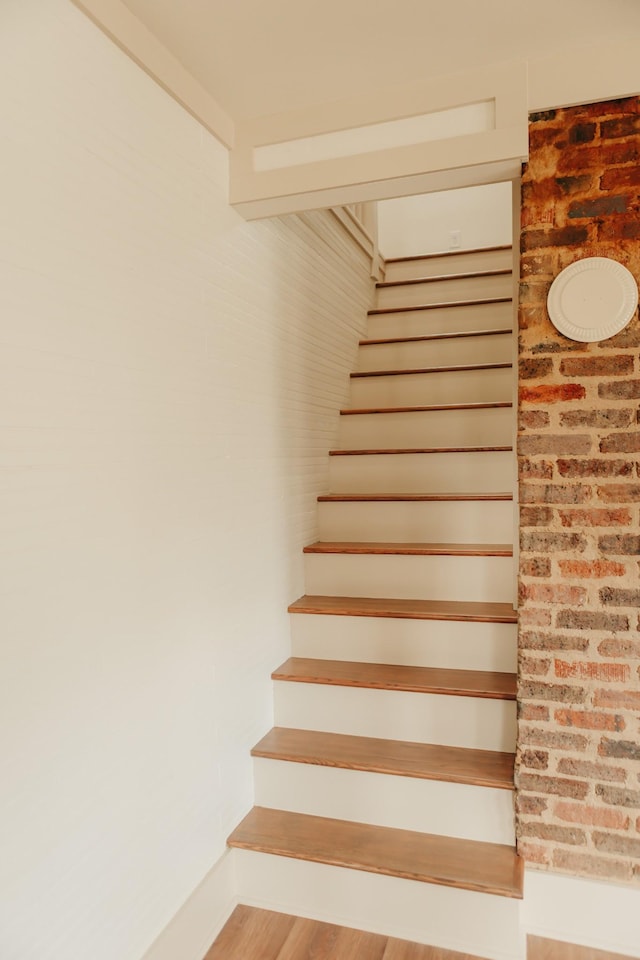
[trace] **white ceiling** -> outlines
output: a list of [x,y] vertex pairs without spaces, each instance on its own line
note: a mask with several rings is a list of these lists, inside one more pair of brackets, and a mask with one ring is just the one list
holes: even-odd
[[509,60],[536,57],[595,42],[640,35],[640,0],[407,0],[383,3],[378,0],[123,0],[125,4],[189,70],[234,120],[347,98],[387,87]]

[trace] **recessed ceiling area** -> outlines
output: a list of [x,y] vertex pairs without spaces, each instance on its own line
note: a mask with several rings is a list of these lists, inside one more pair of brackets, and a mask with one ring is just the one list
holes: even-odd
[[375,0],[153,0],[124,0],[124,4],[165,45],[235,121],[366,94],[378,90],[502,62],[543,56],[597,42],[640,36],[640,2],[636,0],[501,0],[459,0],[449,3],[432,0],[395,0],[394,4]]

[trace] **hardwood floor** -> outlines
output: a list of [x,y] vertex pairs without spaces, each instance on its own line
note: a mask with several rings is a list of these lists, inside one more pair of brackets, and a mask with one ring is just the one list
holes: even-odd
[[618,954],[578,945],[529,935],[527,939],[527,960],[630,960],[632,958]]
[[241,905],[236,909],[203,960],[478,960],[469,955],[431,947],[340,926]]

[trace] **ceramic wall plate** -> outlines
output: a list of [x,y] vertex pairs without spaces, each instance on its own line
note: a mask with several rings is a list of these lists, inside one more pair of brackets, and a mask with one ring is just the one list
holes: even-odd
[[638,286],[633,275],[625,266],[614,260],[602,257],[580,259],[564,269],[552,283],[548,296],[548,311],[554,326],[567,337],[575,341],[590,342],[608,339],[623,329],[634,315],[638,305]]

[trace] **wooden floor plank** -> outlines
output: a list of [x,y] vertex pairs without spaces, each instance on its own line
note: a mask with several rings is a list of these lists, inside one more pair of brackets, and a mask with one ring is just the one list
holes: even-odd
[[389,938],[385,952],[382,960],[478,960],[478,958],[470,955],[430,946],[415,943],[408,941]]
[[510,790],[514,790],[514,754],[510,753],[394,740],[379,739],[288,728],[275,727],[252,750],[252,756],[284,761],[296,762],[392,775],[475,785]]
[[304,614],[412,619],[513,623],[517,623],[517,613],[511,604],[502,602],[484,602],[429,600],[416,599],[341,597],[314,595],[305,595],[289,606],[288,611],[293,614]]
[[375,283],[376,289],[382,290],[397,287],[411,286],[419,284],[427,284],[436,282],[451,281],[457,281],[476,278],[506,276],[512,273],[511,267],[506,268],[499,268],[438,275],[419,278],[411,278],[387,281],[388,280],[378,281]]
[[630,957],[593,948],[570,943],[566,943],[536,936],[528,935],[527,940],[527,960],[633,960]]
[[441,259],[445,258],[455,264],[455,258],[462,255],[480,254],[494,251],[511,250],[513,246],[510,244],[497,245],[456,250],[399,257],[389,258],[385,258],[385,264],[391,264],[420,261],[434,259]]
[[229,920],[203,960],[228,960],[242,957],[242,960],[277,960],[281,949],[293,927],[296,918],[290,915],[263,910],[256,910],[240,904],[233,912]]
[[274,680],[314,683],[413,692],[512,700],[516,700],[516,675],[511,673],[451,669],[302,658],[290,658],[271,674]]
[[294,813],[255,806],[231,835],[227,843],[233,847],[414,880],[515,898],[522,898],[523,865],[514,848],[504,845],[480,842]]
[[304,918],[297,918],[289,935],[277,956],[277,960],[321,960],[336,956],[336,948],[342,928],[338,925],[320,922]]
[[389,555],[432,556],[462,556],[483,557],[488,556],[509,557],[513,555],[513,547],[509,544],[487,544],[402,542],[338,541],[319,541],[304,547],[303,552],[307,554]]

